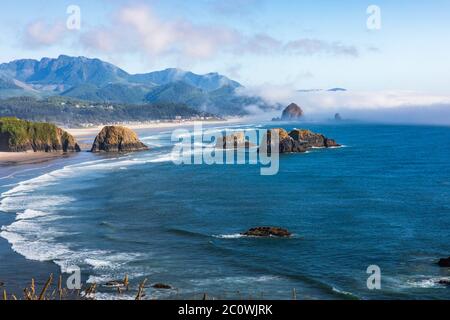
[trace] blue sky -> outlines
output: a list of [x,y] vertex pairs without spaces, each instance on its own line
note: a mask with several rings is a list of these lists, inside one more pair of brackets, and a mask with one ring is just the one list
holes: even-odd
[[[98,57],[116,64],[129,72],[136,73],[171,67],[176,67],[202,73],[216,71],[227,75],[248,86],[288,86],[300,89],[342,87],[357,91],[410,91],[443,94],[449,93],[450,75],[450,2],[442,0],[431,1],[405,0],[390,1],[384,0],[311,1],[231,0],[226,1],[208,0],[183,1],[179,0],[130,1],[110,0],[72,1],[50,0],[19,0],[1,3],[0,20],[0,62],[23,58],[55,57],[62,54]],[[81,8],[81,30],[72,31],[65,29],[67,5],[76,4]],[[381,30],[367,30],[367,7],[374,4],[381,8]]]

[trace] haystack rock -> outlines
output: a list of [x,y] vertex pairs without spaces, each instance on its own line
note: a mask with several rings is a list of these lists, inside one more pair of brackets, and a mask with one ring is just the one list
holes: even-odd
[[295,121],[300,119],[304,114],[303,110],[296,104],[295,103],[291,103],[283,112],[282,115],[281,120],[286,121]]
[[139,140],[137,134],[133,130],[120,126],[105,126],[102,130],[97,136],[92,147],[91,152],[120,152],[118,153],[141,151],[148,150],[149,148]]

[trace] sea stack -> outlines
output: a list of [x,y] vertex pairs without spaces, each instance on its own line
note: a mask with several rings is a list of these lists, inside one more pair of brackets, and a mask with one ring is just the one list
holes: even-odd
[[303,110],[296,104],[295,103],[291,103],[287,108],[285,108],[282,114],[281,120],[284,121],[295,121],[300,119],[304,114]]
[[98,152],[116,152],[120,153],[140,151],[144,151],[150,149],[139,140],[137,134],[133,130],[120,126],[105,126],[102,130],[97,136],[92,147],[91,152],[97,153]]
[[253,147],[254,145],[247,140],[245,136],[244,132],[237,132],[230,135],[221,137],[221,138],[217,140],[216,144],[216,148],[221,149],[241,149],[248,148],[246,149]]
[[5,152],[27,152],[31,151],[38,152],[79,152],[80,148],[73,136],[55,125],[50,123],[41,123],[22,120],[15,118],[0,118],[0,151]]
[[[321,134],[315,133],[311,131],[302,129],[297,129],[293,130],[288,133],[285,129],[281,128],[275,128],[267,131],[267,152],[270,153],[271,149],[272,131],[278,133],[279,153],[303,153],[313,148],[326,148],[341,147],[336,141],[325,136]],[[266,146],[262,146],[263,148]]]

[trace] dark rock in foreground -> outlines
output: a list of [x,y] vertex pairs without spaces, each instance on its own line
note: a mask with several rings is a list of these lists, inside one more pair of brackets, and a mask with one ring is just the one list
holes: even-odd
[[14,118],[0,118],[0,151],[7,152],[25,152],[29,151],[40,152],[79,152],[80,148],[73,136],[53,124],[47,123],[43,123],[31,122]]
[[172,287],[168,285],[159,283],[155,284],[152,287],[155,289],[160,289],[167,290],[172,289]]
[[289,237],[292,235],[288,230],[280,228],[274,227],[257,227],[251,229],[241,235],[247,236],[258,237]]
[[296,104],[295,103],[291,103],[287,108],[285,108],[282,114],[281,120],[284,121],[295,121],[300,119],[304,114],[303,110]]
[[448,258],[443,258],[439,260],[438,265],[441,267],[445,267],[450,268],[450,257]]
[[438,281],[438,284],[443,285],[450,286],[450,280],[444,279],[442,279]]
[[102,130],[97,136],[92,147],[91,152],[120,152],[118,153],[140,151],[148,150],[149,148],[141,142],[138,138],[137,134],[132,130],[124,127],[118,126],[105,126]]

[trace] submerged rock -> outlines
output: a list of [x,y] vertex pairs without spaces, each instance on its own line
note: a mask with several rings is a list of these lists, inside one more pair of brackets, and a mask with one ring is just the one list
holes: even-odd
[[450,257],[448,258],[443,258],[439,260],[438,265],[441,267],[445,267],[450,268]]
[[448,279],[442,279],[438,281],[438,284],[443,285],[450,286],[450,280]]
[[14,118],[0,118],[0,151],[7,152],[25,152],[29,151],[40,152],[79,152],[80,148],[73,136],[55,125],[50,123],[40,123],[27,121]]
[[120,126],[105,126],[102,130],[97,136],[92,147],[91,152],[127,152],[142,151],[150,149],[139,140],[137,134],[133,130]]
[[285,108],[282,114],[281,120],[286,121],[295,121],[300,119],[304,114],[303,110],[296,104],[295,103],[291,103],[288,107]]
[[173,288],[169,285],[164,284],[160,283],[156,283],[158,284],[154,284],[152,287],[155,289],[159,289],[168,290]]
[[241,235],[247,236],[258,237],[289,237],[292,235],[288,230],[276,227],[257,227],[251,229]]

